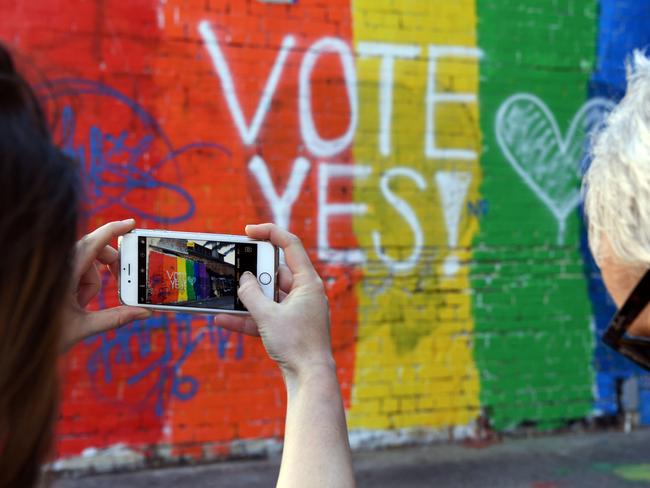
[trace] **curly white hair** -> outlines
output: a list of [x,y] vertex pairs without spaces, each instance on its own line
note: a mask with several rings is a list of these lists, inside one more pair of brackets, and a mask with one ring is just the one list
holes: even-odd
[[650,59],[640,51],[635,51],[627,65],[627,90],[624,97],[608,116],[602,130],[595,135],[592,144],[592,162],[583,180],[584,207],[588,222],[590,247],[597,261],[603,259],[602,239],[606,238],[616,258],[626,263],[650,267]]

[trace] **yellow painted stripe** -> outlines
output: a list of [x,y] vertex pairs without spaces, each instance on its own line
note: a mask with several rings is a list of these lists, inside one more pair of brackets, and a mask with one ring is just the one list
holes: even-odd
[[[354,218],[354,229],[361,247],[367,251],[368,260],[364,266],[364,278],[357,289],[359,304],[355,375],[349,419],[351,427],[373,429],[464,425],[477,416],[479,405],[479,380],[471,349],[473,326],[470,307],[468,262],[472,239],[478,228],[478,221],[467,212],[467,200],[476,203],[481,170],[477,159],[450,159],[427,156],[425,144],[427,80],[430,54],[443,47],[476,48],[476,13],[474,0],[414,0],[399,2],[392,0],[353,0],[353,40],[356,50],[373,50],[368,42],[420,48],[416,59],[408,59],[408,49],[403,50],[404,58],[395,60],[389,155],[381,150],[379,101],[381,74],[381,54],[359,57],[357,63],[359,83],[359,124],[354,146],[355,164],[372,166],[370,178],[355,181],[354,202],[368,204],[368,213]],[[435,104],[435,148],[447,148],[478,152],[481,145],[477,102]],[[470,56],[460,58],[444,54],[435,65],[435,85],[438,92],[478,94],[478,58]],[[387,189],[412,209],[422,230],[424,249],[412,270],[390,270],[374,249],[373,232],[379,232],[384,253],[392,259],[406,261],[411,253],[415,240],[413,229],[380,189],[382,175],[390,174],[394,174],[387,182]],[[461,205],[458,244],[451,249],[443,205],[443,196],[438,190],[437,173],[466,176],[469,187]],[[454,272],[452,255],[460,258],[461,268]],[[447,201],[458,196],[452,192],[446,195]],[[444,263],[447,259],[450,273],[446,276]],[[439,184],[448,182],[443,174]]]
[[187,279],[186,260],[181,257],[177,257],[177,266],[178,288],[178,300],[179,302],[188,300],[187,285]]

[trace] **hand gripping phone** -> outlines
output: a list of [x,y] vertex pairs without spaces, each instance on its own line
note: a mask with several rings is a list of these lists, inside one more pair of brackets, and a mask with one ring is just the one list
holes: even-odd
[[120,258],[119,298],[123,304],[160,310],[205,313],[227,313],[242,314],[248,312],[237,294],[240,275],[249,270],[256,278],[264,294],[269,298],[277,301],[278,292],[277,275],[279,254],[277,248],[269,242],[253,240],[244,236],[216,234],[137,229],[121,237],[118,242]]

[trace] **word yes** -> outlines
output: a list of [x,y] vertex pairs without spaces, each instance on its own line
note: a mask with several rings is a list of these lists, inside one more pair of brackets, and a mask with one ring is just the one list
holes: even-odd
[[177,289],[183,292],[186,288],[187,277],[186,273],[182,272],[171,272],[166,269],[166,273],[170,283],[172,289]]

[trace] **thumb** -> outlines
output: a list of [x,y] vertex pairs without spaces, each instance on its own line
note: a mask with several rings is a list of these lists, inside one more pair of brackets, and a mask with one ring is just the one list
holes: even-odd
[[272,301],[265,296],[260,288],[254,275],[250,272],[246,271],[240,278],[239,285],[237,292],[239,298],[256,321],[265,313]]
[[147,309],[129,306],[120,306],[116,307],[89,313],[85,321],[83,333],[87,337],[102,332],[122,326],[135,320],[140,320],[145,319],[151,316],[151,311]]

